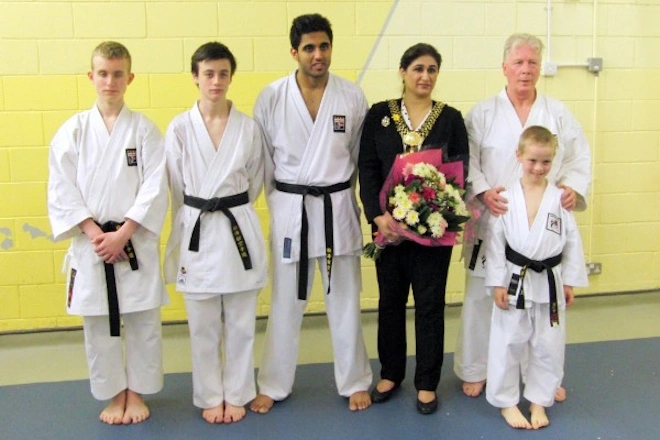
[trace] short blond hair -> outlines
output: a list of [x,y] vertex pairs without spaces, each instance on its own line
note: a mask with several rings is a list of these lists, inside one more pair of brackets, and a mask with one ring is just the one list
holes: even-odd
[[508,37],[506,41],[504,46],[503,57],[503,61],[506,61],[511,50],[525,45],[530,47],[536,51],[539,56],[539,60],[543,59],[542,58],[542,52],[544,48],[543,42],[537,37],[533,35],[525,33],[516,33]]
[[531,145],[536,145],[553,148],[553,157],[556,153],[557,143],[557,137],[549,130],[545,127],[536,125],[526,128],[521,134],[518,145],[518,151],[521,155],[524,152],[525,148]]
[[95,56],[99,56],[106,59],[126,59],[128,62],[128,71],[131,72],[131,67],[132,61],[131,56],[127,48],[123,44],[113,41],[106,41],[99,44],[93,51],[91,57],[91,68],[94,69],[93,61]]

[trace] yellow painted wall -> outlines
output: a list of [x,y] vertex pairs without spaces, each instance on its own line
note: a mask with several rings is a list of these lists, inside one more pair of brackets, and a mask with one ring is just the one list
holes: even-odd
[[[421,40],[436,45],[444,59],[435,96],[466,112],[476,102],[498,92],[504,83],[500,68],[503,41],[511,32],[531,32],[548,41],[546,1],[480,1],[476,0],[434,1],[169,1],[149,0],[99,1],[13,0],[0,2],[0,332],[81,325],[79,318],[64,314],[64,278],[60,270],[67,243],[52,243],[46,210],[47,152],[51,137],[69,115],[92,106],[95,94],[86,77],[91,49],[102,40],[113,39],[126,43],[134,58],[135,81],[129,88],[126,99],[131,108],[145,112],[164,130],[172,116],[190,107],[197,94],[188,74],[190,56],[198,45],[214,39],[228,44],[239,61],[230,96],[238,107],[249,113],[260,88],[296,67],[288,54],[288,30],[292,19],[302,13],[319,12],[331,19],[335,36],[332,71],[360,83],[371,102],[399,95],[400,85],[397,74],[398,59],[405,48]],[[583,67],[560,67],[558,76],[540,79],[539,90],[564,101],[581,122],[592,145],[594,176],[589,210],[578,215],[588,260],[602,262],[603,274],[591,277],[591,286],[580,294],[660,288],[660,159],[660,4],[657,0],[563,1],[552,3],[551,60],[563,64],[584,64],[589,56],[603,57],[605,69],[597,78]],[[448,302],[461,302],[464,272],[456,249],[448,283]],[[364,261],[362,307],[376,308],[377,290],[373,264]],[[186,319],[181,296],[170,290],[171,304],[162,310],[165,320]],[[322,295],[317,284],[308,310],[323,310]],[[259,314],[268,314],[269,289],[260,296]],[[258,208],[265,230],[269,218],[262,199]]]

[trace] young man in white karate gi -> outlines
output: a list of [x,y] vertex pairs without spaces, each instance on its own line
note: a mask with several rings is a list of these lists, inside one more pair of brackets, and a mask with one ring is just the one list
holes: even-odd
[[255,118],[262,128],[265,140],[265,188],[271,216],[271,239],[273,272],[272,303],[267,329],[263,362],[258,375],[259,394],[250,407],[254,412],[267,413],[276,401],[284,400],[292,391],[298,355],[300,327],[314,276],[314,266],[318,265],[323,282],[325,303],[332,338],[335,366],[335,378],[338,394],[348,398],[351,411],[363,410],[371,404],[368,390],[373,378],[362,335],[359,297],[361,289],[360,261],[362,246],[362,235],[355,192],[357,160],[362,125],[368,109],[367,101],[359,87],[330,73],[333,34],[329,21],[318,14],[298,16],[293,22],[290,33],[291,55],[298,65],[294,73],[269,85],[261,92],[254,109]]
[[[129,51],[119,43],[110,41],[99,44],[93,52],[88,77],[96,89],[97,99],[93,107],[72,117],[63,124],[52,141],[49,156],[48,209],[54,240],[72,239],[66,258],[68,264],[67,297],[67,313],[82,315],[92,394],[98,400],[111,400],[100,415],[100,420],[109,424],[139,423],[147,419],[151,413],[140,395],[159,392],[163,385],[160,307],[168,302],[160,272],[159,237],[168,206],[163,144],[159,129],[142,114],[130,111],[124,102],[124,93],[134,77]],[[122,344],[121,331],[125,341],[125,365]]]
[[[587,286],[588,282],[580,234],[572,214],[562,207],[562,190],[548,181],[556,146],[555,137],[546,127],[530,126],[522,133],[516,155],[524,176],[501,193],[508,201],[508,211],[500,216],[490,218],[486,250],[487,266],[485,282],[494,302],[490,335],[486,395],[488,402],[499,408],[508,425],[522,429],[538,429],[550,424],[544,408],[552,406],[563,377],[565,342],[565,307],[570,306],[574,298],[573,286]],[[523,360],[527,362],[524,397],[530,402],[530,421],[525,417],[518,407],[520,396],[520,371]]]
[[[563,189],[562,203],[565,209],[586,210],[586,200],[591,178],[591,160],[588,142],[578,122],[561,102],[540,94],[536,88],[540,73],[543,44],[537,37],[527,34],[513,34],[507,40],[504,47],[503,73],[507,80],[507,86],[498,94],[477,104],[468,114],[465,121],[470,145],[470,157],[467,200],[482,212],[481,217],[466,226],[466,236],[474,239],[467,240],[463,247],[466,270],[466,283],[461,321],[454,361],[454,371],[463,382],[463,392],[468,396],[475,397],[480,395],[486,383],[490,318],[493,306],[483,284],[487,264],[485,238],[487,234],[489,217],[501,215],[507,210],[506,198],[499,194],[521,176],[520,166],[515,157],[515,147],[523,130],[530,125],[543,125],[557,136],[558,143],[549,178]],[[565,391],[561,387],[558,391],[558,400],[565,397]]]
[[257,297],[260,290],[267,282],[265,244],[257,214],[253,206],[263,186],[263,154],[260,130],[254,120],[239,111],[227,95],[236,67],[235,57],[225,44],[210,42],[199,47],[191,57],[192,78],[199,90],[199,97],[190,110],[179,115],[170,123],[165,138],[168,174],[172,197],[172,230],[166,250],[165,275],[167,283],[176,283],[176,289],[184,294],[191,340],[193,388],[193,404],[202,409],[202,416],[208,423],[233,423],[245,417],[245,405],[256,396],[253,351]]

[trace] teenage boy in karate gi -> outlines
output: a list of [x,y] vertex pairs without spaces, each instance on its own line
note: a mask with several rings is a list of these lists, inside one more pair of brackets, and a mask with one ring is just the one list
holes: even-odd
[[166,252],[165,275],[167,283],[176,283],[176,289],[184,294],[190,332],[192,358],[193,404],[202,409],[202,416],[208,423],[232,423],[242,419],[246,412],[244,405],[256,396],[253,353],[257,297],[260,290],[267,282],[265,245],[258,217],[253,205],[263,186],[263,156],[260,130],[253,119],[240,112],[227,95],[236,67],[236,60],[226,45],[216,42],[209,42],[199,47],[191,57],[192,79],[199,89],[199,97],[191,109],[177,116],[170,124],[165,137],[168,174],[172,197],[172,213],[173,225]]
[[[142,114],[129,110],[124,101],[124,93],[135,76],[131,71],[131,58],[127,49],[119,43],[110,41],[99,44],[93,52],[88,77],[96,89],[97,100],[91,109],[73,116],[62,125],[52,140],[49,157],[48,208],[54,240],[72,239],[68,253],[67,312],[82,316],[92,395],[99,400],[111,400],[100,416],[100,420],[109,424],[139,423],[147,419],[151,413],[140,395],[159,392],[163,385],[160,307],[168,302],[161,275],[159,252],[159,237],[168,206],[164,153],[161,134],[156,126]],[[125,341],[125,364],[123,357],[121,331]]]

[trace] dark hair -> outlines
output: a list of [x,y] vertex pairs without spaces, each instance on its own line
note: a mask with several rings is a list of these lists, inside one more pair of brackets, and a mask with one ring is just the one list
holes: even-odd
[[299,16],[294,19],[290,31],[290,43],[292,48],[297,50],[301,41],[302,35],[314,32],[325,32],[329,38],[331,45],[333,40],[333,35],[330,22],[324,17],[316,13],[314,14],[308,14]]
[[435,59],[438,65],[438,69],[440,67],[442,60],[440,53],[432,45],[425,43],[417,43],[406,50],[403,54],[400,61],[400,68],[405,70],[416,59],[422,56],[428,55]]
[[199,63],[203,61],[212,60],[218,60],[225,59],[229,60],[231,67],[231,71],[232,77],[235,72],[237,64],[234,56],[227,46],[218,42],[208,42],[199,47],[194,53],[191,58],[191,72],[195,75],[199,75]]

